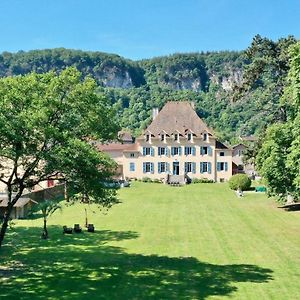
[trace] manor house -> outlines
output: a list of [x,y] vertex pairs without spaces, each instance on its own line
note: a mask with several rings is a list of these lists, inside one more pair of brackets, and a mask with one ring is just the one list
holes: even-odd
[[149,177],[155,179],[167,180],[168,177],[175,176],[187,177],[191,179],[196,178],[206,178],[218,182],[226,181],[232,176],[232,149],[217,140],[213,132],[196,113],[192,102],[180,102],[170,101],[159,111],[153,108],[153,120],[146,130],[135,141],[126,134],[120,137],[122,143],[114,143],[99,145],[99,150],[107,153],[118,163],[120,177],[125,178],[135,178],[140,179],[144,177]]

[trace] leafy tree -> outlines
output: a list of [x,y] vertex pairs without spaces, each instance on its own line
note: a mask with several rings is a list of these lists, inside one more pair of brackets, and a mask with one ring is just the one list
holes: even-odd
[[292,175],[290,171],[286,164],[287,157],[292,140],[291,130],[290,125],[286,123],[287,124],[275,124],[271,126],[267,129],[263,144],[257,156],[256,162],[260,173],[266,181],[269,188],[268,190],[270,195],[279,195],[282,199],[286,194],[288,192],[292,192],[293,188],[292,183]]
[[[269,39],[261,37],[260,35],[256,35],[253,39],[250,47],[246,50],[244,54],[249,63],[244,68],[243,84],[235,87],[236,91],[235,97],[239,97],[252,89],[260,86],[265,87],[270,85],[275,93],[275,97],[278,99],[282,96],[286,83],[286,79],[289,69],[290,54],[288,50],[290,46],[295,44],[297,41],[293,36],[289,36],[286,38],[281,38],[276,42]],[[286,113],[283,107],[279,105],[275,116],[275,120],[286,120]],[[270,96],[274,95],[271,91]]]
[[268,128],[264,141],[257,157],[257,165],[262,175],[266,180],[272,195],[279,196],[280,199],[285,200],[288,194],[293,195],[296,200],[300,198],[300,122],[300,89],[299,85],[300,79],[300,42],[299,42],[291,48],[290,51],[291,58],[290,63],[290,69],[287,80],[287,87],[285,88],[281,103],[285,106],[287,113],[287,122],[280,124],[274,124]]
[[6,231],[9,218],[14,205],[26,190],[45,180],[52,179],[58,175],[75,186],[77,192],[86,192],[93,201],[105,206],[109,206],[115,203],[115,191],[106,188],[100,184],[114,173],[115,163],[104,154],[97,151],[90,140],[97,139],[101,142],[114,139],[118,130],[114,111],[108,107],[106,99],[95,92],[96,86],[95,81],[89,78],[82,81],[80,72],[73,68],[68,68],[57,75],[53,72],[42,74],[31,73],[25,76],[8,77],[0,80],[0,171],[3,175],[0,180],[7,190],[8,204],[0,231],[0,247],[3,241]]

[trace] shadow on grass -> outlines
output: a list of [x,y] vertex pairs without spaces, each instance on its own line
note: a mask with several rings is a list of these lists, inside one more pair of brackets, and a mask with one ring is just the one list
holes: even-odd
[[124,248],[109,246],[107,242],[138,238],[138,233],[129,231],[117,232],[107,230],[99,231],[94,234],[62,235],[60,226],[49,226],[52,238],[46,241],[39,239],[40,228],[17,228],[9,233],[7,239],[8,243],[0,252],[0,295],[2,299],[97,299],[204,299],[210,296],[216,296],[229,295],[237,290],[236,283],[243,282],[263,283],[272,280],[272,270],[246,264],[216,265],[201,262],[191,257],[175,257],[135,254],[126,253]]

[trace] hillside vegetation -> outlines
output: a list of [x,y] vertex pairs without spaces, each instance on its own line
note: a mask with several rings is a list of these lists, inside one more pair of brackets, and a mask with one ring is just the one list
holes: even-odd
[[[280,58],[279,65],[287,60],[285,53],[289,45],[296,41],[291,37],[274,42],[265,39],[256,39],[246,52],[231,52],[227,51],[219,52],[178,54],[139,61],[132,61],[113,54],[66,49],[62,48],[13,53],[3,52],[0,56],[0,76],[7,76],[23,74],[33,71],[40,73],[46,72],[53,69],[59,72],[68,66],[74,66],[80,70],[84,76],[93,76],[99,85],[99,92],[105,93],[117,110],[122,128],[129,128],[137,135],[149,124],[153,107],[162,107],[167,100],[187,100],[195,102],[197,113],[213,128],[222,140],[232,142],[236,141],[239,135],[257,134],[263,130],[267,124],[272,122],[277,115],[280,108],[278,84],[278,77],[282,78],[283,74],[278,74],[278,68],[273,68],[270,59],[263,61],[261,56],[269,55],[271,50],[273,55]],[[247,87],[247,92],[235,95],[236,87],[243,86],[245,77],[247,82],[252,81]],[[263,76],[254,76],[256,73]]]

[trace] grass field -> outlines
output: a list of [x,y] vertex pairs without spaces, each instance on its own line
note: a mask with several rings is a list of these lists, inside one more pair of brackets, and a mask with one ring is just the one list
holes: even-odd
[[50,239],[46,241],[40,239],[42,219],[17,221],[14,227],[7,236],[5,246],[0,251],[0,299],[136,299],[300,299],[300,212],[285,212],[276,208],[276,203],[261,194],[250,193],[240,200],[225,184],[195,184],[179,188],[156,184],[135,183],[131,188],[121,189],[120,194],[121,204],[116,205],[106,215],[95,207],[88,207],[89,222],[95,224],[97,232],[93,234],[62,235],[62,225],[85,224],[84,205],[74,205],[57,212],[49,220]]

